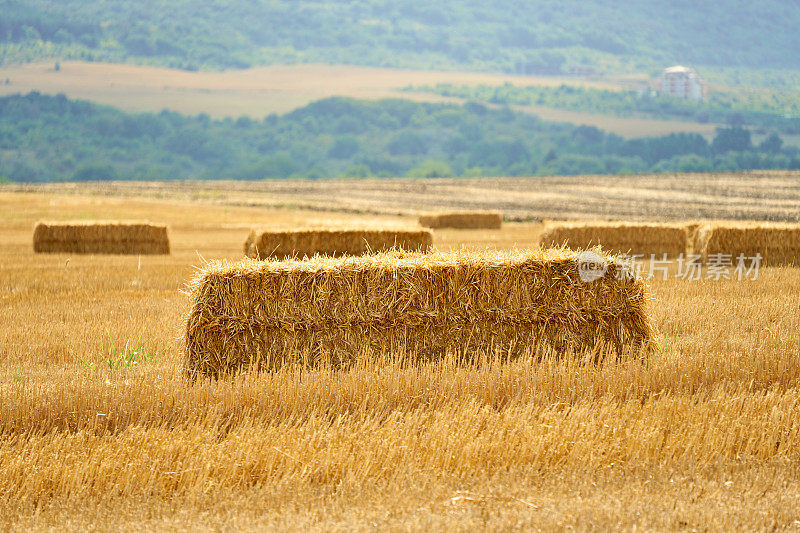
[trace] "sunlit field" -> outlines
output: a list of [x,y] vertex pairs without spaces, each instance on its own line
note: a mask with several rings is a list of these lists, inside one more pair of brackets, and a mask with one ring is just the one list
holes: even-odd
[[[319,528],[329,530],[406,529],[640,529],[733,530],[800,529],[800,267],[761,268],[757,280],[650,280],[650,310],[660,334],[653,354],[600,361],[581,356],[413,364],[394,360],[364,361],[347,370],[285,368],[274,373],[192,383],[185,379],[182,351],[184,322],[189,306],[184,284],[206,260],[241,258],[243,242],[252,226],[416,223],[408,194],[396,207],[387,192],[369,192],[384,214],[368,214],[358,188],[351,188],[357,205],[346,206],[330,192],[335,213],[321,210],[322,194],[306,182],[291,195],[277,188],[260,191],[264,205],[247,205],[247,192],[219,185],[190,193],[180,190],[136,192],[45,188],[29,192],[0,192],[0,529],[170,528],[193,529]],[[169,224],[172,252],[169,256],[34,255],[31,231],[36,220],[105,219],[144,219]],[[661,208],[661,218],[675,220],[679,202],[700,202],[696,215],[752,219],[770,212],[797,213],[780,204],[795,198],[791,176],[775,177],[767,199],[745,201],[755,184],[712,177],[672,196]],[[501,230],[436,230],[433,239],[439,250],[536,247],[541,229],[539,222],[507,222]],[[642,218],[652,182],[645,182],[629,205],[616,198],[612,216]],[[579,202],[582,194],[562,190],[563,214],[578,218],[566,195]],[[517,219],[537,218],[520,207]]]
[[[61,63],[57,72],[52,62],[0,66],[0,96],[37,91],[47,94],[59,94],[134,111],[158,112],[165,108],[187,114],[205,113],[216,118],[248,116],[260,119],[271,113],[286,113],[320,99],[333,96],[346,96],[363,99],[401,98],[419,101],[464,103],[464,99],[443,97],[435,94],[401,91],[406,87],[449,83],[459,85],[500,85],[510,83],[519,86],[558,86],[563,85],[617,90],[630,86],[630,79],[587,80],[571,77],[527,76],[449,71],[433,71],[321,64],[279,65],[221,72],[188,72],[183,70],[134,65],[71,61]],[[575,112],[539,106],[518,106],[520,111],[536,114],[545,120],[592,125],[625,137],[652,136],[683,132],[713,136],[715,125],[669,120],[613,117],[597,113]]]
[[[270,113],[285,113],[320,99],[332,96],[349,96],[357,98],[415,97],[399,90],[407,86],[440,83],[501,85],[508,82],[524,86],[557,86],[564,83],[599,88],[619,88],[618,83],[578,81],[564,77],[540,77],[462,72],[434,71],[322,64],[276,65],[239,70],[191,72],[183,70],[138,65],[68,61],[59,64],[59,70],[55,72],[53,61],[0,66],[0,80],[9,79],[9,84],[0,83],[0,94],[26,93],[33,90],[51,94],[63,93],[72,98],[84,99],[128,109],[157,112],[165,108],[188,114],[204,112],[215,117],[244,115],[262,117]],[[424,94],[425,100],[443,100]]]
[[[143,182],[115,181],[30,185],[18,184],[0,185],[0,191],[31,192],[128,198],[154,198],[223,206],[262,208],[253,212],[264,216],[264,209],[281,208],[359,214],[396,215],[415,215],[421,212],[448,210],[468,211],[485,210],[502,212],[507,220],[523,221],[600,219],[645,221],[738,220],[800,222],[800,171],[765,171],[682,174],[453,178],[406,179],[368,178],[320,180],[198,181]],[[456,243],[503,239],[507,245],[532,246],[531,240],[516,240],[522,235],[514,225],[512,233],[488,234],[443,234],[446,242],[457,235]],[[246,225],[255,221],[244,215]],[[83,218],[93,218],[91,211]],[[158,213],[160,220],[168,214]],[[278,223],[274,216],[266,219]],[[288,224],[299,222],[295,217]]]

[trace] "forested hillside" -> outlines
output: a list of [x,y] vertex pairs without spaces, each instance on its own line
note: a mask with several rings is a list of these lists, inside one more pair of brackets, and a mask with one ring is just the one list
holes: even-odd
[[186,116],[167,111],[156,114],[131,114],[85,102],[31,93],[25,96],[0,97],[0,180],[33,181],[218,178],[253,179],[296,177],[383,176],[445,176],[528,175],[730,170],[764,168],[800,168],[798,148],[784,146],[776,134],[754,147],[749,131],[739,128],[720,129],[712,143],[697,135],[683,134],[652,138],[626,140],[594,128],[544,122],[531,115],[469,103],[462,106],[391,100],[372,102],[335,98],[319,101],[283,116],[272,115],[258,121],[249,118],[213,120],[206,115]]
[[762,0],[755,2],[720,0],[715,2],[640,0],[621,2],[614,0],[524,0],[516,2],[487,2],[479,0],[446,0],[428,3],[411,0],[303,1],[291,0],[73,0],[0,0],[0,62],[33,60],[46,57],[120,61],[145,61],[187,69],[238,67],[277,62],[307,61],[429,68],[461,68],[544,74],[564,72],[576,67],[647,70],[678,62],[710,66],[800,68],[800,33],[800,4],[792,0]]

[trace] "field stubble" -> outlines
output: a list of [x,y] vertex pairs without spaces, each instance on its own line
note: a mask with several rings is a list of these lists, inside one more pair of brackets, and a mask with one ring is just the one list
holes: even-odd
[[[477,362],[467,367],[450,361],[420,365],[400,364],[392,360],[365,361],[348,370],[286,368],[278,372],[189,385],[182,375],[181,332],[189,301],[180,291],[200,259],[238,259],[249,224],[266,223],[288,226],[302,222],[364,221],[367,217],[292,210],[199,205],[186,201],[151,201],[40,194],[0,194],[0,324],[0,511],[3,527],[78,528],[102,522],[106,527],[239,528],[272,527],[342,529],[403,528],[547,528],[746,529],[797,528],[800,524],[800,269],[764,268],[758,281],[652,281],[652,310],[662,348],[649,358],[591,363],[580,358]],[[126,216],[170,223],[173,255],[153,257],[33,255],[31,239],[32,224],[39,218],[107,217],[124,205]],[[540,230],[539,225],[511,223],[504,230],[436,232],[438,247],[533,246]],[[146,348],[114,368],[108,362],[110,349],[114,355],[141,338]]]
[[339,213],[412,216],[432,211],[498,211],[508,220],[598,220],[627,221],[744,220],[800,222],[800,171],[756,171],[736,173],[696,174],[677,174],[472,178],[297,180],[162,182],[104,182],[72,184],[18,185],[0,186],[0,192],[5,191],[106,196],[113,198],[159,198],[237,207],[292,208]]

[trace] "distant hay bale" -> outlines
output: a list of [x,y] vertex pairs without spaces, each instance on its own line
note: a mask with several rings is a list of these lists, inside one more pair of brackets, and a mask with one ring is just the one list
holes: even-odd
[[730,255],[734,266],[740,254],[750,259],[760,253],[762,259],[760,265],[765,266],[800,265],[800,224],[741,222],[735,223],[708,224],[699,227],[693,241],[693,253],[700,255],[704,262],[709,262],[709,256],[720,254]]
[[651,254],[677,256],[686,252],[690,241],[691,225],[675,223],[666,224],[648,223],[599,222],[588,222],[584,223],[547,223],[539,244],[544,248],[567,246],[574,249],[586,249],[600,245],[604,250],[614,253],[642,254],[647,256]]
[[578,252],[560,249],[541,251],[438,254],[392,254],[339,258],[316,257],[306,261],[257,261],[246,259],[236,264],[218,263],[207,266],[190,284],[192,303],[186,326],[185,352],[189,376],[216,376],[247,369],[273,369],[291,363],[344,365],[365,353],[380,356],[398,354],[413,361],[438,360],[449,354],[468,359],[484,354],[508,356],[589,350],[626,352],[652,346],[652,328],[646,311],[647,297],[644,283],[625,274],[624,267],[605,256],[607,271],[598,279],[586,283],[580,279]]
[[300,229],[298,230],[276,230],[272,231],[252,230],[245,241],[244,250],[246,256],[256,259],[278,259],[310,257],[316,255],[340,256],[345,255],[362,255],[368,253],[376,253],[396,249],[415,252],[429,251],[433,241],[432,233],[428,230],[414,229]]
[[34,230],[33,244],[35,253],[122,254],[149,255],[170,253],[170,247],[167,226],[143,221],[99,221],[45,222],[37,223]]
[[446,228],[465,229],[500,229],[502,226],[502,214],[493,212],[450,212],[445,213],[422,215],[418,218],[420,226],[436,229]]

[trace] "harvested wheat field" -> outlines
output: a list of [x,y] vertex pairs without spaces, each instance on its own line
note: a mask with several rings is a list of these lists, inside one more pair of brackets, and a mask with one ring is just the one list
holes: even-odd
[[310,210],[335,211],[356,214],[405,215],[416,217],[426,212],[453,211],[489,211],[502,212],[506,221],[565,220],[583,222],[589,220],[657,222],[736,220],[800,222],[800,171],[776,171],[765,171],[676,174],[451,178],[389,178],[317,180],[209,181],[179,181],[157,182],[114,181],[0,186],[6,190],[60,194],[90,194],[127,198],[149,198],[158,197],[220,205],[273,208],[290,205]]
[[587,249],[598,245],[611,253],[640,254],[649,257],[652,253],[660,256],[664,254],[675,257],[686,252],[689,245],[689,240],[693,230],[692,226],[679,223],[662,223],[658,224],[614,222],[591,222],[587,223],[546,223],[539,244],[544,248],[567,246],[574,249]]
[[621,355],[625,346],[637,351],[652,343],[651,325],[646,309],[647,294],[643,283],[623,275],[622,267],[606,257],[609,267],[603,277],[589,284],[580,279],[577,253],[561,250],[526,252],[495,252],[448,254],[387,254],[339,259],[317,257],[304,261],[266,262],[246,260],[238,263],[210,265],[192,283],[192,308],[187,322],[186,349],[189,376],[214,376],[252,368],[273,369],[293,363],[346,367],[360,357],[376,359],[389,352],[414,362],[442,360],[451,355],[462,361],[488,356],[511,357],[614,350]]
[[715,256],[728,256],[735,263],[740,255],[747,257],[754,257],[760,253],[764,265],[800,265],[800,225],[795,224],[761,223],[720,223],[703,225],[697,228],[692,242],[693,252],[701,256],[703,261],[707,262]]
[[432,246],[433,238],[430,231],[415,229],[329,229],[258,230],[252,230],[245,241],[244,252],[246,256],[256,259],[280,259],[310,257],[316,255],[338,256],[347,255],[361,255],[396,250],[424,252]]
[[444,228],[467,229],[500,229],[502,226],[502,216],[500,213],[486,212],[452,212],[450,213],[445,213],[421,215],[418,220],[421,226],[436,229]]
[[167,226],[137,221],[99,221],[40,222],[34,227],[33,243],[34,251],[38,253],[120,254],[136,254],[149,255],[170,253],[168,233]]
[[[567,357],[550,353],[536,357],[415,360],[388,351],[379,359],[358,359],[345,368],[291,364],[269,372],[246,372],[231,378],[188,380],[185,373],[185,326],[193,305],[185,285],[207,261],[241,261],[243,236],[255,224],[282,227],[414,223],[417,216],[367,215],[210,203],[185,199],[126,198],[41,192],[0,192],[0,530],[270,529],[301,530],[562,530],[793,530],[800,524],[800,268],[762,267],[757,280],[659,278],[648,280],[650,318],[657,333],[652,352],[598,360],[590,354]],[[170,226],[171,254],[146,256],[34,254],[30,231],[37,220],[110,219],[123,210],[131,218],[158,220]],[[540,224],[507,222],[501,230],[437,231],[436,247],[443,253],[537,247]]]

